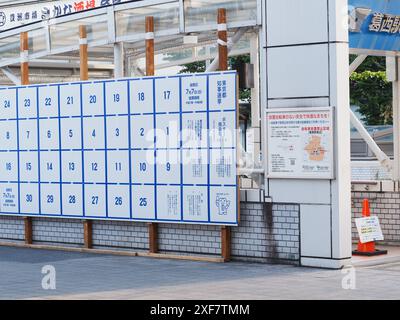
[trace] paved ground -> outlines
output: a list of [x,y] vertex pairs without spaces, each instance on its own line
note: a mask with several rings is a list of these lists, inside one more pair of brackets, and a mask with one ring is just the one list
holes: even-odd
[[[291,266],[237,263],[225,264],[155,259],[147,258],[114,256],[2,247],[0,247],[0,299],[30,299],[35,298],[60,299],[231,299],[400,299],[400,262],[379,266],[361,267],[355,268],[356,290],[346,290],[342,288],[343,278],[352,274],[335,271],[295,267]],[[56,271],[56,290],[42,290],[42,267],[46,265],[53,265]]]

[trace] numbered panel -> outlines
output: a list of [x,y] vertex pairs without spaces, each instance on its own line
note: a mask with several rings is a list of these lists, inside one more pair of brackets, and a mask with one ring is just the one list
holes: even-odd
[[131,165],[132,179],[132,183],[139,184],[153,184],[155,181],[155,150],[132,150],[131,153]]
[[139,149],[154,148],[155,144],[154,115],[141,115],[139,116],[131,116],[131,147],[134,149]]
[[130,81],[130,99],[131,113],[135,114],[139,114],[154,113],[153,85],[153,79],[146,79],[144,80],[134,80]]
[[19,146],[20,150],[37,150],[38,148],[38,139],[37,120],[35,119],[33,120],[20,120],[19,123]]
[[181,168],[181,159],[179,150],[167,149],[169,150],[159,150],[156,152],[157,166],[157,184],[180,184],[180,180],[181,174],[180,170]]
[[42,150],[55,149],[59,149],[60,145],[59,140],[59,120],[57,119],[44,119],[40,121],[40,131],[39,129],[40,135],[40,149]]
[[13,181],[17,181],[18,177],[18,153],[16,152],[1,152],[0,155],[0,181],[6,181],[8,182]]
[[62,169],[62,178],[63,182],[72,183],[78,183],[83,181],[82,172],[82,160],[83,154],[79,151],[64,151],[61,153]]
[[132,185],[132,215],[134,219],[138,219],[153,220],[155,219],[155,201],[154,197],[155,193],[155,186],[140,186]]
[[58,152],[50,152],[46,151],[44,152],[40,152],[40,182],[60,182],[60,156]]
[[84,151],[84,181],[94,183],[106,183],[105,176],[106,171],[105,168],[105,151]]
[[107,149],[125,149],[129,148],[129,141],[128,137],[129,133],[128,127],[129,117],[127,116],[118,116],[114,117],[107,117],[107,123],[106,121],[107,131]]
[[14,89],[6,89],[4,90],[0,90],[0,119],[16,119],[17,115],[16,94],[16,90]]
[[27,87],[23,88],[19,88],[18,91],[18,116],[20,119],[23,118],[36,118],[37,116],[37,88],[35,87]]
[[158,149],[174,149],[180,147],[180,118],[179,114],[168,114],[164,115],[156,115],[156,145]]
[[164,112],[180,112],[180,91],[179,78],[175,77],[176,78],[168,78],[156,79],[155,81],[156,113]]
[[38,152],[20,152],[19,155],[20,161],[19,165],[20,175],[20,181],[37,182],[39,181],[38,173],[39,171],[38,156]]
[[113,185],[108,187],[108,217],[113,218],[117,218],[130,219],[130,190],[129,186]]
[[112,115],[119,114],[119,115],[128,113],[128,96],[127,91],[128,81],[117,81],[115,82],[105,82],[106,98],[106,115]]
[[104,107],[104,102],[103,83],[82,83],[82,96],[83,116],[91,116],[104,115],[105,110]]
[[63,202],[62,205],[63,211],[63,215],[82,217],[83,215],[83,200],[82,198],[83,194],[82,189],[82,185],[70,184],[71,185],[64,184],[62,188],[62,198]]
[[29,184],[24,183],[20,184],[20,198],[21,196],[20,203],[20,210],[22,214],[38,214],[39,212],[39,184],[34,183],[30,184]]
[[96,117],[94,118],[83,118],[83,131],[84,149],[105,149],[104,122],[104,117]]
[[81,105],[80,84],[71,84],[69,85],[64,85],[60,86],[60,116],[64,117],[67,116],[69,117],[74,116],[81,116]]
[[66,149],[82,149],[81,122],[81,118],[68,118],[66,119],[60,119],[61,123],[61,148],[65,150]]
[[107,179],[108,183],[129,183],[129,151],[107,151]]
[[0,146],[1,150],[16,150],[17,148],[17,121],[4,121],[0,123]]
[[101,217],[106,218],[106,187],[103,185],[85,185],[85,206],[84,213],[85,211],[85,216],[90,217]]
[[39,94],[38,98],[39,110],[39,117],[57,117],[59,116],[58,95],[58,86],[53,85],[51,86],[46,86],[40,87],[38,88]]
[[43,184],[43,182],[40,186],[41,214],[44,215],[61,215],[61,208],[60,203],[61,205],[60,196],[60,185],[58,184]]

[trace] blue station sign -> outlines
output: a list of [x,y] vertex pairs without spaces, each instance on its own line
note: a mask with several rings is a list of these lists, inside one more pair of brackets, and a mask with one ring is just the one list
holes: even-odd
[[354,51],[370,53],[381,51],[387,52],[392,51],[400,51],[400,0],[349,0],[349,34],[350,48]]

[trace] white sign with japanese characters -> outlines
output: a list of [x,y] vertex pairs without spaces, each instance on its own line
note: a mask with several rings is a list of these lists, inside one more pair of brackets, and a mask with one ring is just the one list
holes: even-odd
[[0,89],[0,214],[31,216],[73,217],[85,219],[104,219],[234,225],[238,222],[238,191],[236,167],[236,131],[237,107],[236,72],[225,72],[167,77],[155,77],[14,87]]
[[2,31],[31,23],[67,15],[92,9],[114,5],[133,0],[54,0],[56,1],[41,2],[33,4],[25,4],[18,6],[13,6],[0,8],[0,31]]
[[377,216],[370,216],[372,217],[356,218],[355,221],[361,243],[365,243],[375,241],[380,241],[384,240],[383,234],[380,225],[379,220]]
[[267,110],[267,160],[268,178],[275,178],[316,179],[332,179],[334,175],[333,156],[333,129],[332,108],[306,108],[300,109],[296,108],[286,109],[273,109]]

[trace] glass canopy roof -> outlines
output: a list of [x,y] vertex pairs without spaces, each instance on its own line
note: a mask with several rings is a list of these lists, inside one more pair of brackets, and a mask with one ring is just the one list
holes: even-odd
[[[138,68],[144,68],[145,16],[154,16],[155,22],[156,68],[160,69],[183,64],[188,62],[212,59],[216,56],[216,35],[217,25],[216,20],[218,7],[227,9],[228,28],[230,37],[240,28],[248,28],[246,33],[232,50],[231,55],[249,53],[249,38],[255,28],[261,24],[261,0],[147,0],[143,1],[127,2],[110,6],[72,14],[27,25],[0,33],[0,67],[20,64],[20,32],[28,31],[29,43],[29,61],[41,61],[78,60],[79,41],[78,30],[79,25],[87,25],[89,53],[89,60],[113,64],[113,44],[119,42],[124,42],[124,47],[134,59]],[[185,43],[185,35],[196,35],[195,42]]]

